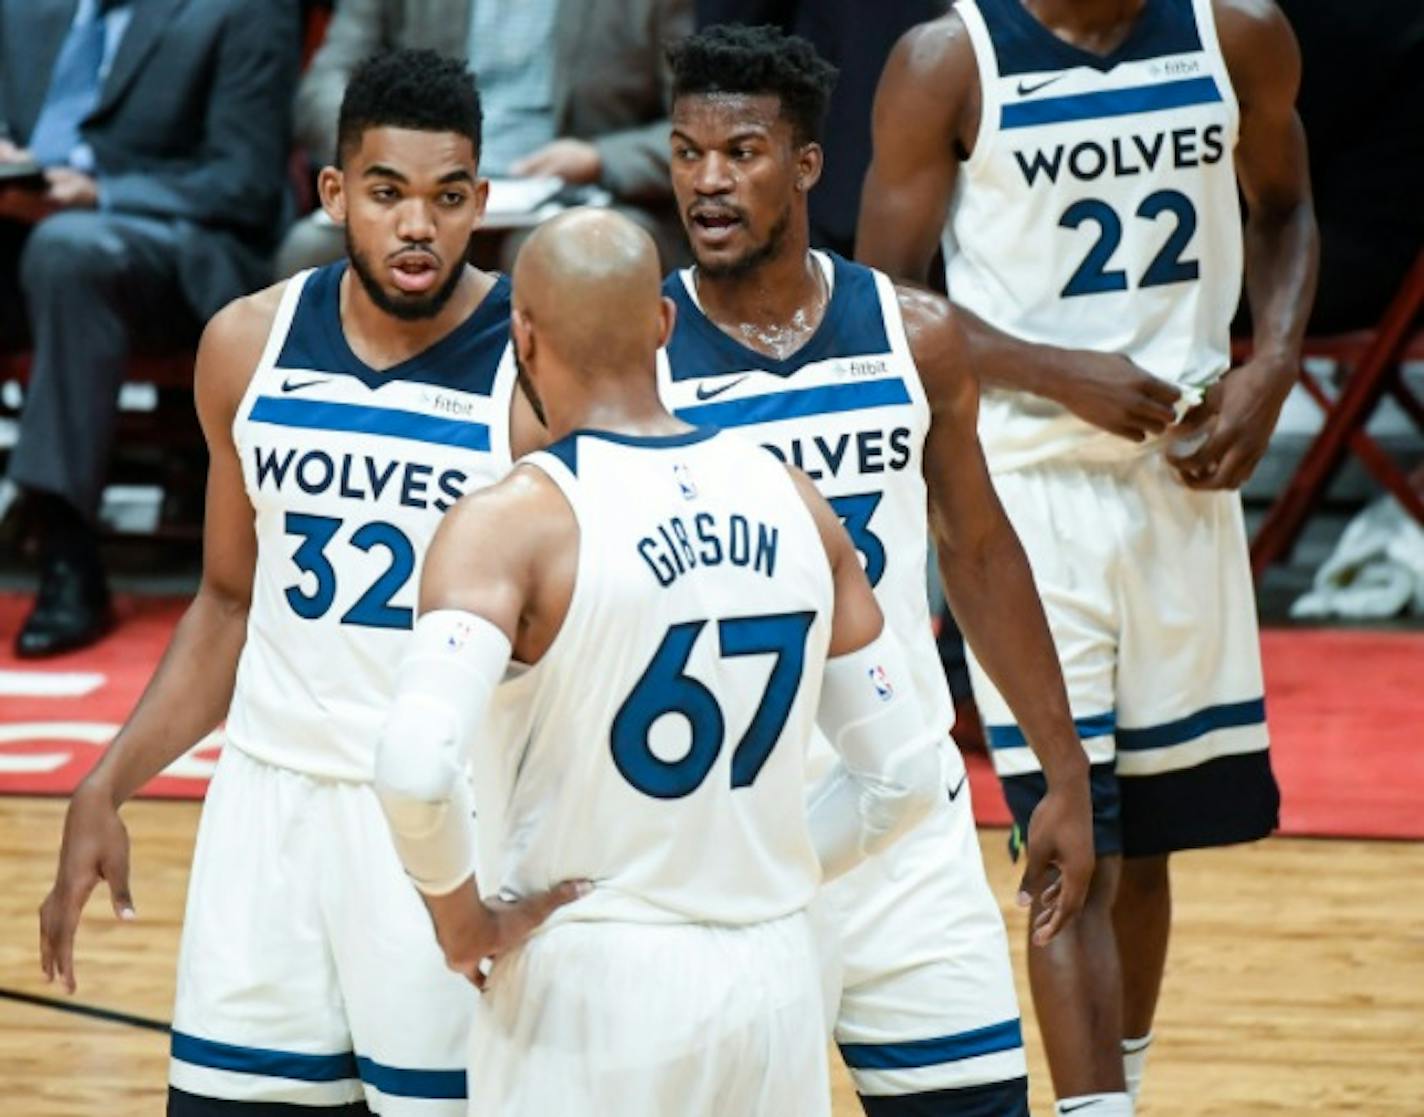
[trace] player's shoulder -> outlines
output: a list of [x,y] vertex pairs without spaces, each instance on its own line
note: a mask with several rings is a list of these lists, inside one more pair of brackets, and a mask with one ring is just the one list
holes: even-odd
[[1259,62],[1268,66],[1281,60],[1281,50],[1295,50],[1294,34],[1283,11],[1273,0],[1212,0],[1212,11],[1221,48],[1228,61]]
[[925,386],[933,395],[937,387],[943,388],[970,375],[964,331],[955,307],[945,296],[919,286],[896,281],[894,288],[911,354]]
[[910,83],[927,91],[942,90],[955,85],[974,75],[974,54],[968,28],[963,18],[954,7],[944,15],[916,25],[903,33],[893,49],[888,68],[901,82]]
[[287,287],[291,280],[285,280],[258,291],[231,301],[214,315],[205,326],[200,340],[196,364],[194,389],[200,409],[217,408],[234,413],[260,360]]
[[[526,459],[515,463],[513,469],[498,482],[467,492],[446,514],[441,531],[468,540],[473,545],[489,546],[489,539],[498,538],[502,546],[512,542],[515,534],[537,534],[571,517],[571,510],[562,489],[546,470]],[[499,534],[493,534],[494,528],[500,528]]]

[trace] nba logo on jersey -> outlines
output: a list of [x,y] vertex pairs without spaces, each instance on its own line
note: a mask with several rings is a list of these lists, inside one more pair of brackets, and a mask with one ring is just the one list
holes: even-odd
[[868,673],[877,695],[883,701],[888,701],[894,696],[894,689],[883,667],[876,664]]
[[687,500],[692,500],[697,497],[698,491],[688,467],[682,463],[676,463],[673,468],[674,476],[679,486],[682,496]]

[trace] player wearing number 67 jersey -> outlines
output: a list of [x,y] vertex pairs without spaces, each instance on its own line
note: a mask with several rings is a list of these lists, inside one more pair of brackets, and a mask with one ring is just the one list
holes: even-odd
[[[1084,1096],[1114,1095],[1091,1112],[1123,1113],[1140,1076],[1166,957],[1171,908],[1167,863],[1171,851],[1255,840],[1274,828],[1279,798],[1270,767],[1253,592],[1238,489],[1260,459],[1295,374],[1314,281],[1316,245],[1303,133],[1293,105],[1301,62],[1288,24],[1270,0],[961,0],[948,16],[909,32],[890,58],[876,99],[873,164],[863,194],[858,256],[894,275],[921,281],[942,244],[949,297],[963,313],[976,369],[986,388],[980,430],[997,490],[1029,553],[1092,769],[1098,865],[1081,954],[1032,955],[1031,980],[1062,1111],[1077,1111]],[[971,656],[971,679],[1010,807],[1031,844],[1042,777],[998,680]],[[1241,290],[1243,259],[1255,333],[1253,358],[1232,370],[1229,329]],[[1243,243],[1237,182],[1248,212]]]
[[[647,234],[618,214],[586,209],[556,218],[534,233],[515,264],[513,340],[556,442],[522,460],[507,480],[463,500],[437,532],[421,584],[421,615],[378,755],[376,785],[404,864],[425,898],[451,966],[479,981],[483,958],[496,954],[472,1033],[470,1115],[622,1114],[638,1117],[815,1117],[830,1114],[820,977],[805,910],[820,881],[887,845],[928,811],[940,792],[936,736],[924,726],[905,665],[843,528],[807,479],[736,436],[676,421],[658,402],[654,363],[675,311],[660,295],[657,251]],[[814,722],[834,744],[838,763],[807,800],[805,759]],[[477,888],[467,758],[473,762],[483,892],[508,898],[485,905]]]
[[481,110],[471,74],[431,53],[405,52],[374,59],[352,77],[341,111],[339,162],[320,176],[323,205],[347,230],[349,259],[231,304],[208,325],[198,355],[195,396],[210,450],[203,581],[141,703],[71,805],[55,888],[41,913],[46,968],[72,981],[72,936],[84,899],[100,877],[108,879],[117,909],[127,909],[127,840],[115,807],[227,716],[226,744],[204,806],[188,893],[172,1040],[169,1114],[287,1112],[306,1105],[326,1114],[449,1115],[464,1112],[466,1044],[474,991],[447,970],[419,902],[411,895],[371,789],[376,739],[412,623],[422,556],[441,517],[463,492],[494,482],[509,468],[515,370],[508,351],[509,283],[466,266],[464,252],[483,211],[485,188],[477,173]]
[[875,271],[808,248],[807,194],[819,176],[822,150],[815,141],[833,73],[807,42],[762,28],[713,28],[673,48],[672,179],[697,264],[665,284],[680,313],[659,381],[663,399],[681,419],[730,427],[805,470],[845,522],[891,628],[910,650],[921,723],[942,741],[943,787],[935,812],[905,840],[824,891],[828,951],[841,957],[834,1032],[869,1114],[967,1114],[1012,1117],[1028,1113],[1024,1058],[1004,925],[984,877],[961,756],[948,735],[954,712],[931,635],[926,578],[929,516],[936,516],[942,575],[960,623],[1011,699],[1053,782],[1039,814],[1024,887],[1038,903],[1034,933],[1045,942],[1069,926],[1093,870],[1086,767],[1070,718],[1052,645],[1022,550],[994,494],[975,434],[977,394],[955,318],[942,298],[894,285]]

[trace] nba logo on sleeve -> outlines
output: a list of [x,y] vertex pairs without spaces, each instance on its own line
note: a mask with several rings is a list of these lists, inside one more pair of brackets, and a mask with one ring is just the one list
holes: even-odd
[[888,701],[894,696],[894,689],[883,667],[878,664],[867,672],[878,697],[883,701]]

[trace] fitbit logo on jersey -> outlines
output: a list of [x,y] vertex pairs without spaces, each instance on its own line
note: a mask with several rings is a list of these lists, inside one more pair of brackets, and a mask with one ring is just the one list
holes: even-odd
[[258,491],[269,485],[277,493],[290,484],[309,496],[333,492],[341,498],[365,502],[380,501],[387,493],[403,506],[418,509],[432,507],[441,512],[448,510],[463,494],[468,475],[461,469],[445,469],[437,475],[431,465],[417,462],[375,459],[370,455],[343,454],[337,457],[319,450],[310,450],[300,454],[293,448],[280,451],[253,446]]
[[853,472],[863,475],[905,470],[911,458],[911,431],[901,426],[887,431],[881,428],[806,438],[795,437],[782,445],[764,442],[762,446],[783,462],[793,464],[814,480],[836,477],[847,467]]
[[1014,151],[1014,157],[1029,187],[1041,176],[1054,183],[1064,174],[1080,181],[1094,181],[1108,173],[1113,177],[1127,177],[1154,170],[1160,164],[1180,169],[1218,163],[1225,153],[1222,124],[1211,124],[1203,129],[1183,128],[1146,135],[1117,136],[1105,141],[1086,140],[1071,146],[1062,144],[1029,152]]

